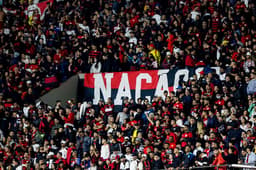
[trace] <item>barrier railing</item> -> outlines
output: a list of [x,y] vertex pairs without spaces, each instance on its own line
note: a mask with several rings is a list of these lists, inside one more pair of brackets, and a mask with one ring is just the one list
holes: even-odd
[[220,168],[227,168],[227,170],[229,169],[238,170],[249,170],[254,169],[256,170],[256,166],[241,164],[226,164],[222,165],[218,165],[202,166],[197,167],[183,168],[173,168],[176,170],[196,170],[213,169],[218,170]]

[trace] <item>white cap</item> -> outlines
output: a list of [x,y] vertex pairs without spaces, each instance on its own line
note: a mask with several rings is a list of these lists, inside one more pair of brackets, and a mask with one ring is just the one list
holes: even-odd
[[180,52],[180,48],[175,47],[173,50],[173,54],[174,52],[175,54]]
[[171,55],[171,53],[172,52],[168,51],[166,53],[167,57],[169,55]]
[[27,84],[31,84],[32,83],[31,80],[27,80],[26,82]]
[[251,56],[251,53],[249,52],[246,53],[247,56]]
[[181,2],[179,3],[184,5],[186,3],[182,1],[179,1]]
[[129,137],[127,136],[124,137],[125,140],[129,140]]
[[184,127],[182,119],[180,119],[176,121],[176,124],[180,127]]
[[147,157],[147,155],[146,154],[142,154],[142,157]]
[[49,152],[47,155],[49,158],[49,156],[53,156],[55,154],[53,152]]

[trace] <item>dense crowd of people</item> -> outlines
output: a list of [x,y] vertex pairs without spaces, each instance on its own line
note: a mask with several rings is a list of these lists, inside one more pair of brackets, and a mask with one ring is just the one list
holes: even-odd
[[[89,169],[152,170],[196,167],[210,165],[238,164],[255,165],[256,159],[256,82],[255,60],[256,50],[256,8],[254,0],[113,0],[57,0],[49,1],[45,12],[34,10],[32,16],[27,16],[26,8],[34,2],[25,0],[17,1],[8,0],[1,3],[0,14],[0,153],[0,169]],[[116,111],[110,97],[107,102],[100,100],[96,106],[89,101],[77,101],[73,99],[66,101],[56,101],[56,105],[51,107],[44,103],[35,103],[39,97],[77,73],[91,73],[162,69],[179,69],[188,68],[192,74],[188,81],[181,81],[175,92],[164,91],[164,97],[154,96],[152,101],[143,98],[135,99],[124,98],[121,110]],[[198,78],[193,72],[198,67],[205,67]],[[220,67],[220,74],[213,73],[211,66]],[[229,167],[222,167],[218,169],[226,169]]]

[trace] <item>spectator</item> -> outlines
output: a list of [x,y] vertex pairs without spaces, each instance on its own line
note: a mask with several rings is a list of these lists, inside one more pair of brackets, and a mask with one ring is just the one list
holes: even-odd
[[[85,1],[77,0],[72,2],[68,1],[31,2],[21,1],[0,1],[0,146],[0,168],[22,169],[26,166],[35,169],[169,169],[208,165],[218,165],[235,163],[253,165],[254,161],[256,124],[255,87],[255,52],[256,48],[255,25],[255,2],[251,0],[228,0],[190,1],[178,0],[122,1],[118,0],[108,1]],[[74,75],[81,73],[94,73],[151,70],[156,69],[169,69],[171,73],[179,69],[189,69],[189,81],[184,78],[178,82],[178,88],[173,91],[165,91],[163,96],[149,96],[154,100],[125,98],[119,111],[110,97],[107,101],[100,100],[95,106],[91,101],[76,100],[56,101],[56,105],[51,107],[44,103],[36,104],[36,100]],[[30,11],[32,2],[34,7],[39,5],[38,10]],[[198,67],[204,67],[199,73],[195,72]],[[210,68],[220,68],[220,73]],[[45,12],[41,4],[46,7]]]
[[102,140],[101,153],[101,158],[104,160],[106,160],[110,158],[110,149],[109,144],[108,144],[106,139],[104,139]]
[[248,148],[246,149],[247,153],[245,159],[245,164],[251,165],[255,165],[256,159],[255,152],[254,154],[251,150],[251,148]]

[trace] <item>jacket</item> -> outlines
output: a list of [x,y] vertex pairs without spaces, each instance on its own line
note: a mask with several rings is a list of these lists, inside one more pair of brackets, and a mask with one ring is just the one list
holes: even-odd
[[250,153],[248,153],[245,158],[245,164],[250,165],[255,165],[256,161],[256,154],[252,152]]
[[149,52],[149,56],[152,55],[154,57],[158,64],[160,64],[161,60],[160,52],[158,50],[154,49]]

